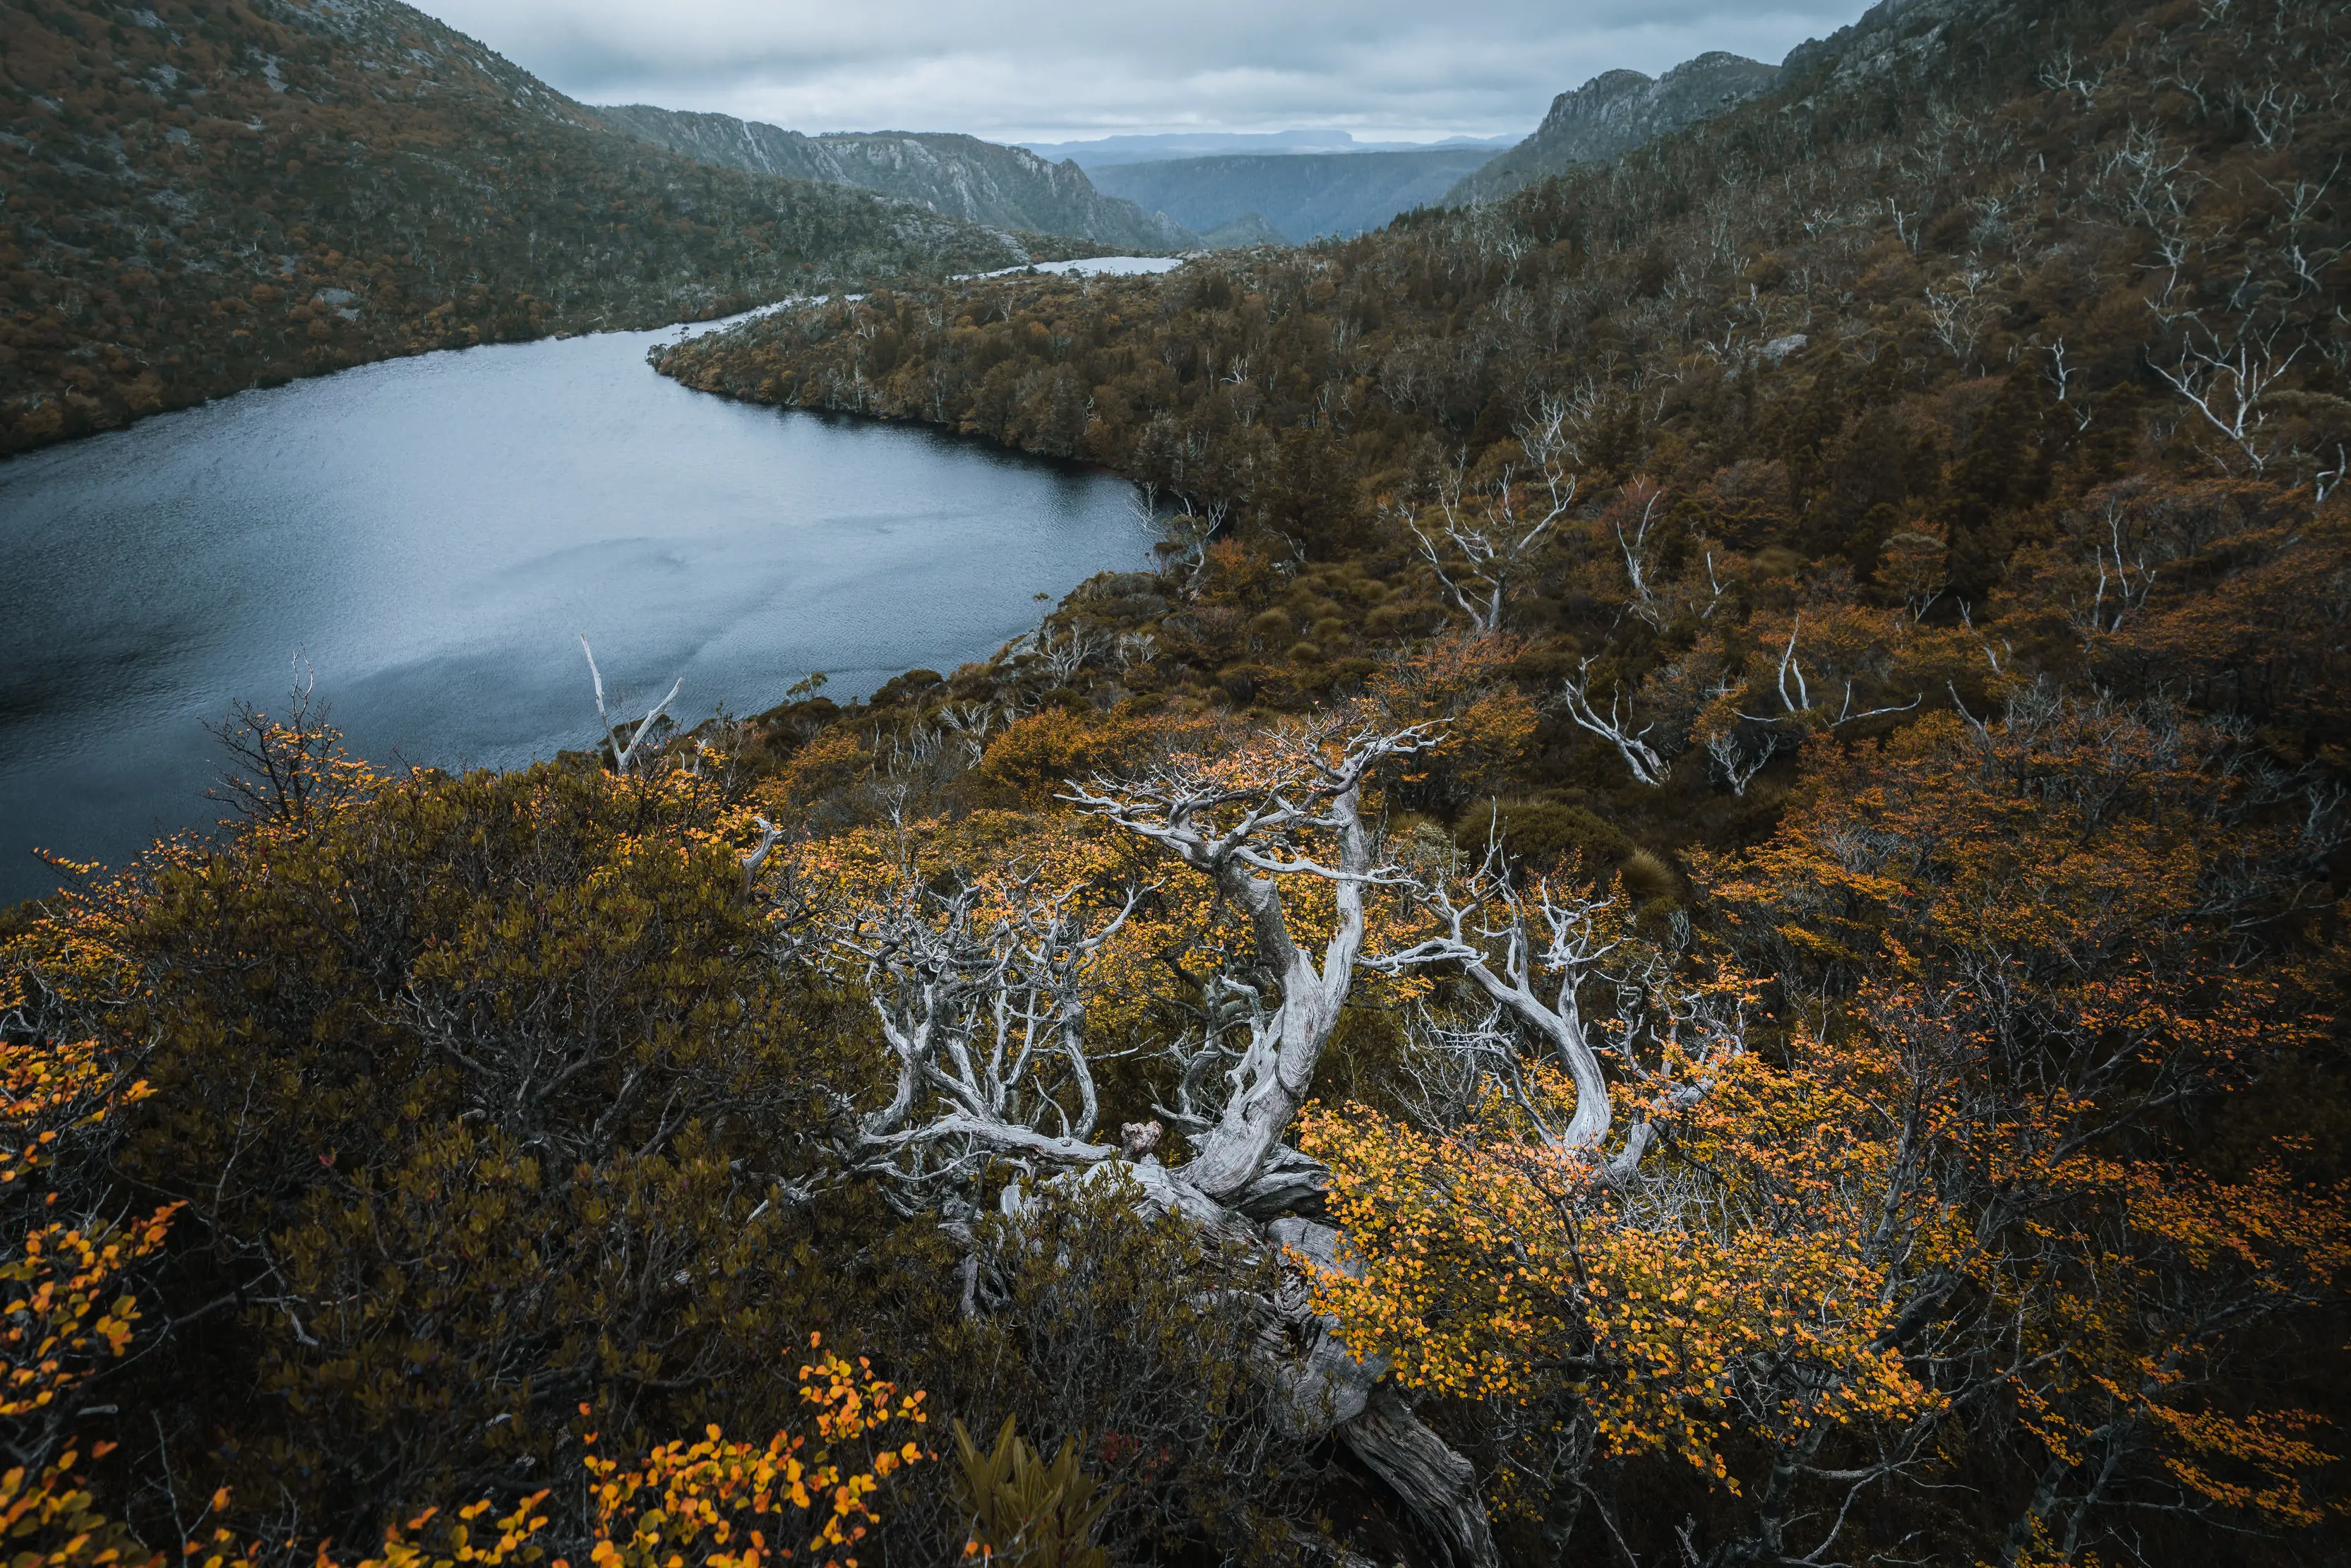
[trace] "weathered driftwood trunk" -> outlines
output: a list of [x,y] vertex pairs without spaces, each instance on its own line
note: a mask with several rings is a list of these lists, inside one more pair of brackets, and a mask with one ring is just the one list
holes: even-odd
[[[1380,759],[1422,748],[1427,737],[1410,732],[1355,737],[1337,764],[1310,762],[1294,803],[1280,787],[1243,794],[1161,781],[1142,789],[1109,785],[1072,791],[1075,802],[1164,847],[1211,878],[1248,915],[1259,970],[1280,977],[1280,1001],[1270,1016],[1253,1007],[1248,1045],[1228,1076],[1236,1088],[1214,1123],[1191,1125],[1195,1157],[1173,1173],[1148,1163],[1128,1167],[1144,1181],[1147,1201],[1284,1255],[1296,1254],[1324,1269],[1347,1267],[1343,1239],[1335,1228],[1294,1216],[1294,1208],[1320,1206],[1313,1167],[1280,1142],[1311,1091],[1321,1054],[1335,1031],[1363,953],[1365,888],[1400,878],[1379,861],[1359,810],[1364,778]],[[1336,1323],[1310,1312],[1302,1288],[1280,1307],[1291,1355],[1269,1354],[1269,1371],[1286,1397],[1293,1427],[1305,1441],[1333,1432],[1401,1499],[1459,1568],[1499,1561],[1472,1466],[1416,1418],[1379,1358],[1361,1362],[1338,1339]],[[1333,894],[1335,923],[1319,960],[1294,939],[1282,905],[1281,879],[1301,874],[1327,879]],[[1291,835],[1306,829],[1336,852],[1336,864],[1320,862]],[[1219,831],[1218,808],[1238,808],[1238,821]]]
[[1339,1435],[1360,1458],[1403,1498],[1458,1564],[1498,1563],[1496,1548],[1471,1465],[1416,1418],[1392,1382],[1383,1381],[1374,1387],[1364,1411],[1338,1428]]

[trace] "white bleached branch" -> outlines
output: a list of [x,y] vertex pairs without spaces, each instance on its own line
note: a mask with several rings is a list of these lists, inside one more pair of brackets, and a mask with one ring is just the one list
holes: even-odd
[[580,640],[590,668],[597,708],[602,726],[603,746],[610,751],[615,772],[626,775],[638,758],[639,746],[682,691],[683,676],[679,677],[667,695],[637,723],[625,746],[617,739],[615,727],[607,710],[602,682],[587,639],[581,633]]

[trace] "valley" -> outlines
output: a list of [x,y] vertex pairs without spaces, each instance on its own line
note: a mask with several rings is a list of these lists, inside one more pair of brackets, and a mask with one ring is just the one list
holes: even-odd
[[718,316],[791,294],[1092,254],[1239,248],[1359,234],[1424,205],[1497,192],[1572,157],[1608,157],[1753,89],[1751,64],[1708,57],[1671,72],[1635,111],[1611,99],[1573,112],[1613,130],[1561,141],[1567,94],[1532,140],[1495,161],[1490,145],[1308,151],[1309,143],[1355,148],[1344,132],[1207,141],[1283,150],[1148,161],[1135,154],[1191,146],[1180,136],[1085,151],[1095,170],[956,134],[890,132],[813,137],[725,116],[575,102],[400,0],[261,0],[256,8],[145,10],[96,0],[37,0],[0,23],[0,135],[22,159],[0,182],[0,454],[37,446],[247,388],[433,349]]
[[1295,245],[1326,237],[1349,237],[1384,225],[1405,212],[1439,204],[1455,184],[1491,159],[1489,149],[1197,156],[1178,161],[1104,165],[1091,173],[1095,185],[1206,233],[1253,214],[1264,220],[1279,243]]

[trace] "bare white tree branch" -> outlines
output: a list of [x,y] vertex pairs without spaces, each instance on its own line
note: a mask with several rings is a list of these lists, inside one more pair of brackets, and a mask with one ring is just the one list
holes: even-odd
[[[1438,738],[1431,724],[1386,732],[1367,728],[1343,735],[1326,722],[1289,739],[1260,778],[1235,784],[1196,766],[1177,765],[1134,781],[1101,779],[1071,789],[1061,798],[1168,852],[1213,881],[1249,916],[1257,968],[1279,988],[1280,998],[1250,1030],[1250,1043],[1227,1074],[1233,1090],[1215,1124],[1196,1136],[1194,1158],[1177,1174],[1217,1203],[1235,1203],[1258,1180],[1311,1085],[1314,1071],[1346,999],[1364,941],[1365,887],[1403,881],[1403,873],[1379,860],[1360,814],[1361,789],[1373,768],[1384,761],[1430,749]],[[1301,874],[1330,883],[1337,913],[1333,931],[1318,959],[1295,940],[1284,904],[1281,879]]]
[[610,752],[615,772],[626,775],[638,758],[640,744],[682,690],[683,677],[679,677],[667,695],[638,722],[625,746],[617,739],[617,727],[609,717],[601,675],[586,637],[581,633],[580,640],[590,668],[597,708],[602,725],[603,747]]

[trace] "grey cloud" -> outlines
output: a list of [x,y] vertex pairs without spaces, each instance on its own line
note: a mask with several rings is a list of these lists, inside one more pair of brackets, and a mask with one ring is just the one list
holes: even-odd
[[1393,137],[1530,131],[1553,95],[1617,66],[1655,72],[1710,48],[1776,60],[1796,43],[1852,21],[1863,0],[1798,0],[1763,11],[1713,0],[1598,0],[1573,7],[1531,0],[1214,0],[1153,7],[1042,0],[955,5],[935,0],[441,0],[435,13],[579,98],[598,102],[637,100],[740,114],[809,131],[864,129],[955,130],[1007,141],[1190,129],[1255,131],[1320,125]]

